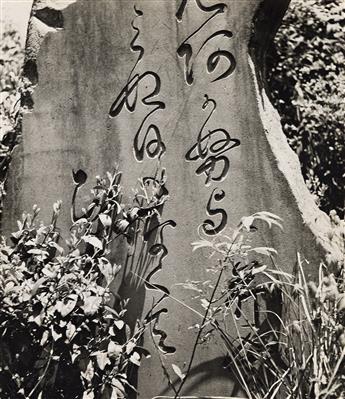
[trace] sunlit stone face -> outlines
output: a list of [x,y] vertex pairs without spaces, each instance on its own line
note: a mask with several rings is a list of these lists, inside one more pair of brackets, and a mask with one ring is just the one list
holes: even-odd
[[[114,244],[113,259],[124,268],[123,282],[116,287],[122,295],[131,298],[129,316],[133,323],[138,318],[150,317],[156,321],[152,334],[147,333],[143,345],[151,350],[151,358],[144,360],[137,377],[138,390],[143,399],[172,394],[161,367],[157,346],[166,365],[176,364],[183,370],[190,358],[196,335],[190,327],[201,322],[200,315],[204,310],[190,292],[179,285],[189,280],[208,281],[215,277],[206,271],[212,262],[203,251],[192,252],[191,243],[201,236],[211,240],[227,232],[244,216],[262,210],[273,212],[284,219],[284,232],[270,233],[262,227],[261,243],[278,249],[280,267],[292,271],[298,250],[305,250],[311,262],[316,253],[307,243],[314,243],[314,236],[302,217],[307,195],[297,165],[281,132],[279,122],[257,80],[259,66],[250,54],[260,53],[263,35],[253,38],[260,22],[259,31],[268,33],[277,20],[256,19],[260,0],[226,0],[222,2],[201,0],[137,0],[96,1],[55,2],[64,27],[54,25],[48,14],[55,3],[36,2],[37,9],[30,22],[28,49],[37,67],[38,81],[33,94],[34,107],[23,116],[23,143],[16,150],[9,184],[4,226],[5,232],[13,229],[17,216],[36,203],[42,208],[42,217],[49,221],[50,208],[57,199],[64,200],[61,221],[62,235],[67,237],[69,225],[69,208],[73,187],[71,170],[83,169],[90,177],[78,196],[79,207],[87,202],[96,175],[102,175],[117,163],[123,173],[124,203],[132,203],[140,188],[139,178],[148,191],[160,186],[169,198],[160,209],[155,222],[149,226],[137,226],[143,233],[130,248],[122,237]],[[226,369],[224,348],[216,337],[198,347],[190,376],[182,393],[186,395],[230,395],[235,382]],[[288,244],[284,234],[294,238]],[[249,52],[249,42],[255,47]]]

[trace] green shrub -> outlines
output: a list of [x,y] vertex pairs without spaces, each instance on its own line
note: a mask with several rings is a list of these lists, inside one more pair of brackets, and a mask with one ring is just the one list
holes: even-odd
[[143,332],[152,320],[145,317],[136,321],[136,325],[129,327],[125,319],[127,300],[120,297],[109,288],[119,277],[120,266],[109,262],[111,243],[120,236],[125,236],[130,241],[144,236],[140,226],[147,225],[158,215],[157,207],[161,207],[166,198],[160,183],[152,181],[149,185],[143,182],[131,206],[124,206],[121,202],[120,172],[107,173],[107,179],[98,178],[90,205],[77,216],[74,203],[78,189],[85,183],[87,176],[80,170],[74,174],[75,189],[73,198],[71,234],[67,242],[68,250],[62,248],[60,232],[57,226],[57,221],[61,208],[61,201],[54,205],[51,223],[46,226],[38,221],[39,209],[34,205],[32,215],[24,214],[18,225],[18,231],[12,234],[12,245],[8,245],[3,238],[0,247],[0,396],[4,398],[56,399],[65,398],[101,399],[124,398],[134,389],[129,380],[129,373],[135,373],[146,350],[139,346]]
[[283,128],[291,146],[299,155],[302,171],[310,190],[318,196],[320,208],[328,212],[334,208],[343,217],[344,193],[344,163],[345,103],[344,99],[345,87],[345,4],[343,0],[292,0],[291,4],[269,52],[268,61],[268,81],[274,104],[281,116]]
[[20,125],[20,117],[19,113],[21,88],[22,84],[20,75],[24,57],[24,52],[21,45],[18,33],[9,26],[5,26],[1,33],[0,74],[0,213],[2,208],[2,201],[5,193],[4,184],[11,158],[11,152],[19,137]]

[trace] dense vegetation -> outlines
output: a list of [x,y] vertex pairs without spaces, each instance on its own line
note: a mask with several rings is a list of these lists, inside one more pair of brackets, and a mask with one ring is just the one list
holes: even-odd
[[1,50],[0,57],[0,212],[2,208],[2,202],[4,194],[4,183],[11,158],[11,151],[17,140],[20,127],[19,119],[20,93],[21,82],[20,75],[24,57],[24,52],[21,46],[19,35],[15,30],[6,25],[2,32],[0,46]]
[[128,379],[147,352],[140,345],[142,335],[146,328],[154,319],[150,312],[133,326],[127,325],[125,319],[128,299],[123,299],[112,291],[110,285],[121,281],[121,266],[110,262],[111,244],[120,237],[125,236],[135,241],[140,225],[149,225],[166,199],[162,186],[153,182],[154,187],[144,181],[132,205],[122,205],[121,173],[116,170],[105,178],[97,178],[95,187],[92,191],[93,198],[87,209],[76,210],[75,202],[76,194],[87,178],[86,173],[79,169],[73,176],[75,187],[73,198],[71,232],[65,249],[60,246],[62,240],[57,223],[61,208],[61,200],[54,204],[51,223],[45,226],[39,220],[39,208],[35,204],[30,214],[24,214],[18,224],[18,230],[11,235],[11,244],[3,239],[0,243],[0,397],[14,399],[61,399],[65,398],[102,399],[118,399],[126,397],[135,390]]
[[334,209],[343,217],[344,195],[344,163],[345,103],[344,99],[345,87],[345,2],[341,0],[293,0],[269,52],[268,81],[274,104],[281,116],[283,128],[291,146],[299,155],[302,171],[309,189],[317,196],[321,209],[327,212]]

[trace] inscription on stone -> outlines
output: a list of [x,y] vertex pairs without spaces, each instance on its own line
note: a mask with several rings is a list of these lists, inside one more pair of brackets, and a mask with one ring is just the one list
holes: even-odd
[[[132,297],[128,317],[152,320],[153,329],[145,337],[143,345],[151,351],[151,358],[145,359],[134,379],[142,399],[173,395],[162,369],[160,355],[168,367],[175,363],[184,373],[195,339],[195,332],[190,327],[202,321],[192,309],[203,312],[199,302],[179,286],[187,280],[207,281],[211,278],[207,270],[210,262],[202,251],[192,252],[191,243],[198,239],[198,231],[212,239],[237,223],[241,217],[263,210],[279,215],[284,221],[284,231],[273,234],[263,228],[259,241],[278,250],[277,264],[289,273],[293,270],[298,252],[309,261],[305,273],[312,274],[322,254],[329,221],[314,205],[301,176],[297,159],[289,148],[280,126],[279,117],[272,107],[264,90],[262,54],[288,4],[288,0],[223,0],[107,0],[87,1],[35,0],[29,27],[26,61],[37,74],[33,80],[33,109],[23,115],[23,141],[14,154],[8,185],[3,222],[4,234],[14,231],[18,216],[36,204],[42,209],[42,219],[50,220],[50,208],[57,199],[62,199],[61,230],[63,236],[69,234],[70,218],[69,206],[73,190],[71,170],[84,169],[89,176],[103,175],[117,163],[122,171],[123,201],[142,204],[152,191],[157,193],[158,204],[147,204],[146,213],[158,209],[148,226],[135,217],[118,244],[114,246],[111,260],[123,266],[123,279],[119,291]],[[234,380],[225,367],[226,355],[220,340],[198,346],[190,376],[181,393],[188,396],[236,396]],[[48,27],[38,18],[40,9],[53,9],[61,15],[62,26]],[[78,193],[79,206],[88,200],[88,193],[92,186],[87,183]],[[134,235],[139,228],[143,233],[140,240]]]

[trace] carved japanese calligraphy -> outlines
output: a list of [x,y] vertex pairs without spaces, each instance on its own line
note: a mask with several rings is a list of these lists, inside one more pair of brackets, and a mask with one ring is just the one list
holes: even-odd
[[[133,146],[134,156],[138,162],[143,161],[145,153],[150,158],[156,158],[160,159],[165,152],[166,148],[161,136],[160,130],[158,126],[152,123],[147,126],[147,121],[156,111],[165,109],[165,103],[161,101],[152,99],[159,95],[161,87],[161,80],[158,74],[153,71],[147,71],[141,74],[132,75],[136,67],[144,55],[144,48],[135,42],[140,33],[140,29],[134,25],[134,20],[131,25],[136,33],[129,47],[134,51],[139,52],[137,60],[130,73],[127,83],[111,106],[109,112],[111,118],[117,117],[125,107],[131,113],[135,112],[138,101],[146,107],[151,109],[142,120],[134,138]],[[147,94],[143,95],[139,100],[139,95],[140,87],[144,92],[148,87],[152,87]],[[137,16],[142,16],[143,12],[133,7]]]
[[219,182],[224,180],[229,170],[230,164],[229,158],[224,154],[227,152],[240,145],[240,139],[232,138],[226,129],[221,128],[205,131],[206,126],[217,106],[216,101],[212,99],[209,99],[207,95],[205,95],[205,101],[202,106],[203,111],[209,106],[212,107],[198,134],[197,141],[189,150],[185,156],[185,160],[194,162],[203,161],[196,171],[197,175],[206,174],[206,179],[205,183],[207,186],[213,181]]
[[[213,12],[211,16],[206,19],[203,23],[186,38],[178,48],[177,51],[178,56],[185,59],[185,78],[188,85],[192,84],[194,80],[194,76],[193,67],[197,57],[204,48],[208,44],[215,38],[224,38],[228,39],[232,38],[233,34],[230,30],[218,30],[204,40],[202,44],[195,52],[191,43],[191,39],[197,35],[209,22],[219,14],[224,13],[224,11],[227,7],[224,3],[220,3],[210,6],[204,6],[200,0],[195,0],[198,7],[202,12],[210,13]],[[207,59],[206,65],[208,73],[213,73],[218,67],[222,59],[228,63],[227,68],[211,81],[214,82],[229,77],[235,69],[236,65],[236,60],[232,53],[227,49],[221,49],[218,42],[218,49],[211,52]],[[183,0],[176,14],[177,21],[181,22],[186,8],[187,1]]]
[[213,236],[221,232],[226,226],[228,217],[226,211],[220,208],[213,208],[212,203],[213,200],[217,202],[222,201],[225,197],[225,191],[215,188],[212,192],[207,205],[207,214],[210,216],[220,215],[221,219],[217,227],[211,219],[207,219],[203,222],[202,227],[204,233],[210,236]]
[[162,302],[170,293],[167,287],[160,284],[151,283],[151,279],[163,268],[163,260],[168,254],[168,250],[164,243],[164,228],[169,226],[175,229],[176,225],[176,222],[172,220],[168,220],[154,227],[153,229],[146,233],[146,237],[143,238],[147,240],[149,235],[154,232],[158,232],[159,237],[158,241],[149,248],[149,255],[154,258],[158,257],[158,264],[148,275],[145,280],[145,285],[147,289],[155,290],[162,295],[157,301],[146,316],[145,318],[146,322],[154,321],[153,326],[153,334],[159,337],[158,347],[163,353],[170,354],[176,351],[175,347],[166,345],[165,342],[167,335],[164,330],[158,329],[159,318],[161,313],[167,313],[166,307],[154,313],[153,314],[152,309]]

